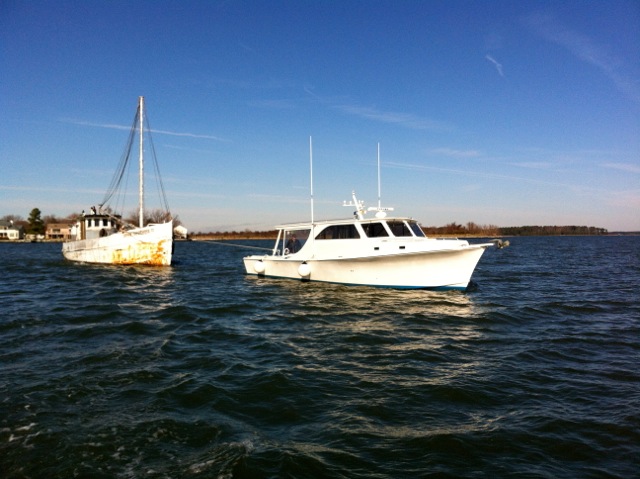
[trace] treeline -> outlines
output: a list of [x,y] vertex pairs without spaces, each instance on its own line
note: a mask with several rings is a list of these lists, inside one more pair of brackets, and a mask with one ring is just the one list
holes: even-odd
[[45,233],[46,225],[52,223],[58,223],[73,222],[75,217],[72,215],[66,218],[62,219],[53,215],[42,216],[41,210],[37,208],[33,208],[30,212],[27,221],[21,215],[6,215],[0,218],[0,221],[12,222],[15,227],[22,227],[27,234],[36,234],[41,235]]
[[[608,229],[590,226],[533,226],[499,227],[495,225],[483,225],[472,222],[461,224],[453,222],[442,226],[423,226],[422,228],[427,236],[478,236],[482,237],[503,236],[533,236],[608,235]],[[13,221],[16,226],[23,226],[27,233],[44,234],[45,225],[51,223],[73,223],[82,214],[74,213],[63,219],[52,215],[44,216],[38,208],[31,209],[28,220],[16,215],[7,215],[0,218],[5,221]],[[277,230],[253,231],[247,229],[243,231],[224,231],[191,233],[190,237],[196,239],[221,239],[225,240],[246,239],[274,239],[277,235]],[[165,221],[165,213],[159,209],[147,213],[148,217],[144,223]],[[137,223],[135,212],[124,220],[133,223]],[[177,215],[174,219],[174,226],[182,224]]]
[[583,235],[608,235],[608,229],[590,226],[521,226],[519,227],[505,227],[499,228],[501,236],[540,236]]
[[[44,234],[48,224],[73,224],[84,215],[84,211],[81,213],[72,213],[65,217],[60,217],[53,215],[48,215],[42,216],[42,211],[38,208],[34,208],[29,212],[29,217],[25,220],[22,216],[10,214],[0,217],[0,221],[12,222],[17,227],[23,227],[27,234]],[[160,209],[152,209],[154,210],[145,211],[144,224],[165,222],[168,218],[166,212]],[[125,222],[132,224],[138,224],[138,213],[134,211],[124,218]],[[173,220],[174,227],[182,224],[179,217],[175,216]],[[108,207],[104,209],[105,213],[112,214],[112,210]]]
[[189,238],[200,240],[227,240],[250,239],[275,239],[277,236],[277,230],[259,231],[244,230],[246,231],[235,231],[227,232],[229,231],[221,232],[219,231],[206,233],[200,232],[189,234]]
[[422,228],[426,235],[431,236],[445,235],[448,236],[498,236],[502,234],[499,227],[494,225],[480,225],[473,222],[469,222],[465,225],[459,224],[453,222],[443,226],[437,227],[433,226],[423,227]]
[[432,236],[442,235],[469,236],[539,236],[604,235],[608,235],[608,229],[590,226],[532,226],[500,227],[493,225],[481,225],[471,222],[464,225],[453,222],[441,227],[422,227],[425,234]]
[[[481,225],[471,222],[464,225],[453,222],[439,227],[433,226],[421,227],[427,236],[467,236],[486,237],[509,236],[541,236],[608,235],[608,230],[604,228],[584,226],[535,226],[501,227],[493,225]],[[188,235],[193,239],[208,240],[268,239],[274,239],[277,235],[277,230],[257,231],[245,230],[239,231],[223,232],[219,231],[206,233],[199,232]]]

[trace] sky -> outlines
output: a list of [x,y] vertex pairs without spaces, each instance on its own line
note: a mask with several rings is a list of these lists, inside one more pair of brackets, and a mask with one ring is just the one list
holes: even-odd
[[[315,220],[352,216],[353,209],[342,206],[354,190],[367,207],[377,205],[379,184],[382,205],[431,227],[452,223],[506,226],[541,225],[581,225],[602,227],[612,231],[640,231],[640,3],[636,1],[411,1],[407,0],[185,1],[4,1],[0,5],[0,215],[28,216],[33,207],[62,218],[100,203],[121,157],[140,95],[144,97],[163,184],[171,210],[191,232],[267,230],[281,223],[310,220],[312,205]],[[380,183],[376,161],[380,149]]]

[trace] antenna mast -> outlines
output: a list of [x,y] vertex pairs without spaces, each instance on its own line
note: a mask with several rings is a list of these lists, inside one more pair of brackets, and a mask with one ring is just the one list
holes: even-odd
[[143,138],[144,116],[144,96],[139,96],[139,127],[140,131],[139,144],[139,226],[141,229],[144,225],[144,171],[143,148]]
[[377,146],[377,162],[378,190],[378,209],[382,208],[381,207],[381,188],[380,167],[380,144],[378,141]]
[[312,146],[312,138],[310,135],[309,140],[309,145],[310,167],[310,192],[311,214],[311,222],[313,225],[314,219],[314,208],[313,185],[313,169]]
[[376,211],[376,218],[384,218],[387,211],[393,211],[393,208],[385,207],[384,209],[381,205],[381,184],[380,161],[380,144],[378,141],[377,148],[377,165],[378,187],[378,204],[377,208],[375,207],[369,207],[367,211]]

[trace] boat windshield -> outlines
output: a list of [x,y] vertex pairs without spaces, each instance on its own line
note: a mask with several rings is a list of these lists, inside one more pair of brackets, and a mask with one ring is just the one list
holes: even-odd
[[415,236],[420,237],[425,237],[424,231],[422,229],[418,223],[414,221],[408,223]]
[[388,221],[387,223],[392,232],[394,236],[399,237],[408,237],[413,236],[411,230],[404,221]]
[[387,231],[384,227],[382,223],[378,222],[372,223],[365,223],[361,224],[362,227],[367,237],[373,238],[374,237],[388,237],[389,235]]
[[309,237],[310,229],[296,229],[294,230],[285,230],[282,240],[283,244],[283,248],[284,254],[293,254],[298,252],[304,245]]

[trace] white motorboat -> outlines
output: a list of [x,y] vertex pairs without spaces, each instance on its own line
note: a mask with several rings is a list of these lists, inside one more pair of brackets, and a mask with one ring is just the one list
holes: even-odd
[[[144,151],[143,134],[145,121],[144,112],[144,97],[139,97],[139,103],[125,154],[110,188],[98,209],[92,207],[90,213],[82,215],[71,229],[71,240],[62,244],[62,252],[65,258],[72,261],[113,264],[138,264],[164,266],[171,264],[173,245],[173,223],[164,194],[162,196],[164,211],[160,222],[154,223],[145,220],[144,199]],[[122,216],[114,213],[108,205],[109,201],[119,189],[120,183],[124,175],[132,149],[135,131],[139,132],[139,193],[138,225],[128,224],[122,220]]]
[[472,244],[462,239],[440,239],[426,237],[417,221],[407,217],[386,217],[383,211],[378,211],[375,217],[367,218],[362,204],[353,193],[353,202],[358,208],[354,218],[348,219],[284,225],[277,226],[278,235],[271,254],[246,256],[243,260],[247,274],[271,277],[356,285],[410,289],[467,290],[472,274],[485,249],[497,243]]
[[[310,222],[275,226],[278,234],[273,248],[269,254],[247,256],[243,258],[246,274],[266,277],[293,279],[344,284],[406,289],[467,290],[475,268],[486,248],[504,245],[499,241],[471,245],[467,240],[449,238],[443,239],[427,237],[416,220],[408,217],[387,217],[387,212],[394,208],[382,208],[380,204],[380,164],[378,151],[378,206],[365,209],[363,204],[352,192],[352,201],[343,205],[356,208],[353,217],[347,219],[317,222],[313,220],[313,185],[311,185],[312,213]],[[374,212],[376,216],[366,217],[367,212]]]

